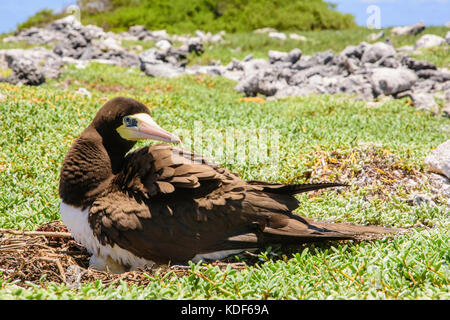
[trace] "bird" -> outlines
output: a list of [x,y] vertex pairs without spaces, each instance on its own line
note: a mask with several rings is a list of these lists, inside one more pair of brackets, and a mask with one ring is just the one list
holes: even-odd
[[[316,241],[357,239],[364,235],[392,233],[393,229],[382,227],[320,222],[298,215],[294,211],[301,205],[295,194],[332,187],[343,187],[347,184],[336,182],[304,184],[283,184],[252,180],[246,182],[237,174],[194,152],[176,147],[181,141],[177,136],[159,126],[154,120],[148,107],[135,99],[124,97],[117,97],[108,101],[100,108],[90,124],[72,144],[62,163],[59,182],[60,210],[61,219],[76,241],[85,247],[90,254],[89,266],[95,269],[121,273],[156,264],[185,264],[190,261],[220,260],[247,250],[256,250],[270,246],[293,246]],[[131,150],[138,141],[147,139],[163,142]]]

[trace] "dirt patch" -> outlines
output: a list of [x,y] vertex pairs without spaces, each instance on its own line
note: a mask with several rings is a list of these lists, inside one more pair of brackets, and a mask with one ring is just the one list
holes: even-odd
[[[162,275],[170,272],[179,276],[193,274],[189,266],[154,265],[146,267],[137,271],[132,271],[120,274],[114,274],[109,272],[96,270],[89,268],[90,255],[85,248],[76,243],[67,231],[64,225],[58,220],[39,227],[36,231],[30,231],[0,230],[0,276],[9,282],[16,281],[16,285],[26,287],[31,285],[42,285],[47,282],[64,283],[70,288],[77,288],[84,283],[100,280],[105,286],[118,284],[122,281],[139,285],[145,285],[152,281],[149,277],[158,273]],[[211,264],[224,270],[229,264],[234,269],[241,270],[247,268],[244,263],[232,263],[224,261]],[[202,277],[201,273],[196,275]]]

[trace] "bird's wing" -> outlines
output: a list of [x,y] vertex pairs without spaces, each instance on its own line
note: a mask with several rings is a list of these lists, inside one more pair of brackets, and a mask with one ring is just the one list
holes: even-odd
[[122,173],[117,176],[115,189],[95,201],[90,209],[89,222],[95,234],[103,244],[116,244],[140,257],[155,261],[168,262],[180,262],[188,260],[199,254],[227,250],[255,248],[270,245],[294,244],[327,239],[353,239],[353,234],[344,230],[335,230],[329,225],[318,225],[291,212],[298,207],[298,200],[292,195],[304,191],[326,187],[321,185],[303,187],[291,185],[278,185],[255,181],[247,183],[227,170],[208,163],[205,159],[189,152],[181,153],[173,147],[165,145],[158,145],[139,149],[128,156]]

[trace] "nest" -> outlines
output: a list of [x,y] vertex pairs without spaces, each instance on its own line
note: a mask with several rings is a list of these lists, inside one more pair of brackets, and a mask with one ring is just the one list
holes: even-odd
[[[122,281],[139,285],[145,285],[152,281],[151,276],[158,274],[163,275],[171,272],[179,276],[194,274],[201,277],[202,275],[192,271],[190,267],[186,266],[155,265],[146,267],[139,270],[116,274],[105,271],[99,271],[88,267],[90,255],[84,247],[75,242],[60,221],[54,221],[41,226],[35,231],[21,231],[5,229],[0,229],[0,277],[9,282],[13,282],[17,285],[26,287],[32,285],[41,285],[47,282],[59,284],[64,283],[70,288],[78,289],[81,284],[99,280],[106,286],[118,284]],[[216,262],[211,264],[224,270],[230,263],[224,262]],[[245,263],[231,263],[233,269],[246,269]]]

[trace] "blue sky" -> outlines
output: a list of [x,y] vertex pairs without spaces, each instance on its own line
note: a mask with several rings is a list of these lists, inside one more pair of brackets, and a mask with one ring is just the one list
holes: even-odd
[[[380,12],[381,27],[385,27],[399,25],[410,25],[422,21],[427,25],[442,25],[450,20],[450,0],[328,0],[337,4],[340,11],[353,14],[356,18],[356,22],[361,25],[365,25],[370,14],[366,13],[367,8],[371,5],[379,6]],[[76,3],[76,0],[0,0],[0,33],[14,31],[17,25],[25,20],[39,10],[47,8],[53,9],[59,11],[68,6]]]

